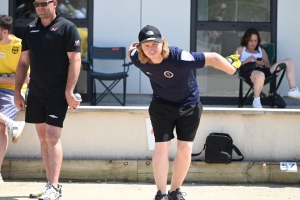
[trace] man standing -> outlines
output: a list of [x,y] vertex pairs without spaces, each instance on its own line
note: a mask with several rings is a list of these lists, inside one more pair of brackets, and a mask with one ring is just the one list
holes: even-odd
[[47,184],[42,190],[30,194],[30,197],[39,197],[39,199],[59,199],[61,192],[61,186],[58,184],[63,155],[62,156],[61,133],[68,106],[73,110],[77,108],[81,101],[76,99],[73,93],[79,75],[81,64],[81,40],[76,27],[72,22],[61,17],[56,12],[57,0],[36,0],[33,4],[35,7],[38,17],[35,21],[26,26],[22,40],[22,51],[20,60],[18,66],[16,78],[15,99],[16,106],[20,109],[24,109],[25,103],[23,98],[20,94],[21,86],[25,78],[29,64],[31,71],[30,76],[31,80],[29,85],[29,89],[25,119],[26,123],[34,123],[41,143],[41,151],[46,172],[47,178]]
[[[13,121],[20,110],[15,106],[13,98],[15,86],[15,75],[18,63],[21,53],[21,40],[10,33],[12,26],[12,18],[6,15],[0,14],[0,113],[0,177],[0,183],[3,182],[1,174],[1,167],[7,150],[8,144],[8,134],[12,136],[12,142],[16,143],[20,136],[24,127],[25,123],[24,121]],[[29,76],[25,74],[24,79],[26,84],[22,85],[23,81],[20,85],[21,93],[24,97],[26,91],[27,85],[29,81]]]
[[[155,148],[152,160],[155,182],[158,190],[155,196],[155,200],[184,200],[184,194],[179,190],[190,167],[193,142],[199,125],[202,111],[202,105],[200,101],[199,90],[193,70],[207,66],[212,66],[229,74],[234,74],[237,70],[229,62],[217,53],[199,52],[191,52],[183,50],[173,46],[169,46],[165,39],[161,35],[160,31],[156,27],[147,25],[141,30],[138,37],[139,41],[130,45],[127,54],[129,58],[145,75],[149,77],[153,92],[153,97],[149,109],[149,113],[154,132],[155,140]],[[174,160],[173,167],[173,172],[171,182],[171,188],[167,194],[166,188],[169,166],[169,162],[168,153],[171,141],[174,137],[173,131],[176,127],[177,141],[177,153]],[[233,63],[237,68],[241,65],[238,58],[232,57]]]

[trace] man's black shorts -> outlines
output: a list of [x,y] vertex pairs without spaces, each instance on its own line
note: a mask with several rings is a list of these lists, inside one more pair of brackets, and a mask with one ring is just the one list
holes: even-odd
[[65,97],[39,97],[31,95],[30,96],[30,91],[27,100],[27,104],[25,117],[25,121],[28,123],[34,123],[36,124],[41,123],[45,123],[54,126],[63,128],[63,123],[65,118],[68,107],[67,101],[66,101]]
[[166,102],[156,101],[152,101],[149,108],[149,113],[153,129],[154,130],[155,142],[163,142],[168,141],[174,138],[174,128],[176,128],[177,139],[183,141],[193,141],[195,137],[200,121],[200,119],[203,109],[200,101],[198,104],[186,106],[180,106],[172,103]]

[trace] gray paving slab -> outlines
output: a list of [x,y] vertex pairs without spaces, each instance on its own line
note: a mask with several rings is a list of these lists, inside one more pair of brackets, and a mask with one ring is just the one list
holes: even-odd
[[[260,184],[210,184],[189,183],[182,186],[182,191],[186,193],[185,199],[190,200],[255,200],[293,200],[300,199],[300,185]],[[120,199],[125,200],[152,200],[156,192],[156,187],[154,184],[144,183],[138,183],[102,182],[98,183],[86,182],[62,182],[63,195],[62,200],[81,200],[85,199],[100,200],[116,200]],[[27,181],[8,181],[0,185],[0,200],[22,200],[29,199],[27,195],[31,192],[44,187],[45,183],[41,182]]]

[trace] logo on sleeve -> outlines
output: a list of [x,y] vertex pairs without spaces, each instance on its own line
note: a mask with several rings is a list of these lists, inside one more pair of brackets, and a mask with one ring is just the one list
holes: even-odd
[[59,28],[56,26],[52,26],[50,29],[50,31],[57,31]]
[[168,78],[171,78],[175,75],[173,73],[169,71],[165,71],[164,74],[164,76]]
[[183,50],[181,53],[181,60],[186,61],[195,61],[194,57],[193,56],[190,52]]
[[74,46],[80,46],[80,40],[75,40],[75,42]]
[[12,52],[13,54],[17,54],[19,51],[19,47],[17,46],[13,46],[12,48]]

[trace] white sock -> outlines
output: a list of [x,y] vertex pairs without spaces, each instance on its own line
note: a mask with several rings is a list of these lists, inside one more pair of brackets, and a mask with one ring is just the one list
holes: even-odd
[[297,91],[298,89],[296,86],[295,88],[291,88],[290,91]]
[[255,96],[254,101],[260,101],[260,97],[256,97]]
[[8,119],[5,123],[6,126],[10,127],[13,123],[14,121],[10,119]]

